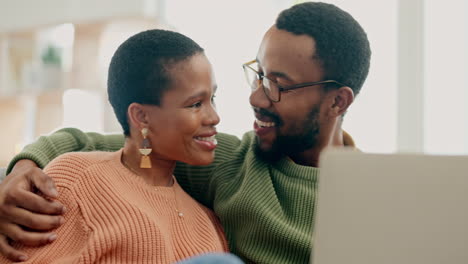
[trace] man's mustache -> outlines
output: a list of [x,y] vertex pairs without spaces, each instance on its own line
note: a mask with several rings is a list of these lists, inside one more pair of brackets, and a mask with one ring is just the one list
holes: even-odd
[[271,118],[276,124],[278,126],[280,126],[282,123],[282,121],[280,117],[276,114],[269,111],[265,109],[259,108],[254,107],[253,109],[256,114],[257,112],[257,114]]

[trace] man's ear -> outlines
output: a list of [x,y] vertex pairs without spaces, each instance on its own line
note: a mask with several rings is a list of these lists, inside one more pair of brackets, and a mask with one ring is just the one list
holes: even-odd
[[335,91],[334,90],[333,96],[334,96],[332,105],[330,106],[332,107],[331,111],[331,115],[336,116],[342,116],[347,110],[354,100],[354,93],[352,89],[350,87],[344,86]]
[[138,103],[133,103],[129,105],[127,113],[129,125],[130,125],[140,130],[145,127],[148,127],[148,115],[146,110],[144,106]]

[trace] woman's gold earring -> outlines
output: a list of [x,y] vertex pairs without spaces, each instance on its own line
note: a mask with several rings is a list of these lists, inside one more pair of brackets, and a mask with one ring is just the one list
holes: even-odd
[[141,131],[143,138],[142,146],[139,150],[139,151],[142,155],[140,164],[140,168],[150,168],[152,167],[151,162],[149,155],[152,151],[150,144],[150,143],[147,137],[148,133],[148,128],[143,128]]

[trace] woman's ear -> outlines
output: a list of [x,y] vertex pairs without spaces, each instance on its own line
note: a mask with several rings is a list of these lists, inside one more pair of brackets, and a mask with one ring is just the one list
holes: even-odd
[[133,103],[129,105],[127,113],[129,125],[134,127],[140,130],[145,127],[148,127],[148,115],[146,110],[144,106],[138,103]]
[[331,112],[331,115],[336,116],[342,116],[347,110],[354,100],[354,93],[352,89],[349,87],[345,86],[340,88],[334,92],[334,95]]

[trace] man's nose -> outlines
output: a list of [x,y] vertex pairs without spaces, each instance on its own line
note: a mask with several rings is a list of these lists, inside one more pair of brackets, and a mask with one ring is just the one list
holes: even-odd
[[260,108],[268,109],[271,105],[272,103],[270,99],[267,96],[264,91],[264,89],[262,85],[259,85],[257,89],[253,90],[249,98],[250,103],[253,107]]

